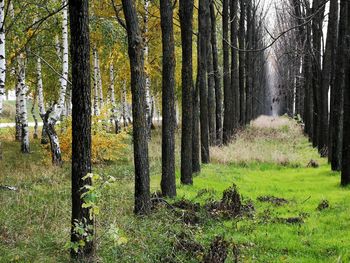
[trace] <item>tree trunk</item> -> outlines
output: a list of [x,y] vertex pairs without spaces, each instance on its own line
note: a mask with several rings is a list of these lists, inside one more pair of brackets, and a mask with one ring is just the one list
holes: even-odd
[[162,31],[162,52],[163,56],[162,61],[163,68],[162,75],[162,111],[163,115],[162,124],[162,172],[161,187],[163,195],[169,197],[176,197],[175,159],[175,130],[176,126],[175,105],[175,50],[173,30],[173,8],[171,0],[162,0],[160,3],[161,27]]
[[[332,142],[331,167],[333,171],[337,171],[341,170],[342,162],[343,133],[343,129],[344,107],[344,93],[346,81],[345,78],[345,70],[348,64],[346,57],[347,39],[346,41],[348,24],[347,18],[350,14],[348,12],[348,2],[344,0],[341,1],[340,10],[339,30],[338,43],[336,53],[336,64],[334,86],[331,91],[331,95],[333,102],[331,106],[332,123],[330,123],[330,127],[332,136]],[[345,129],[344,132],[345,135]]]
[[[322,121],[321,112],[322,103],[321,100],[322,78],[321,63],[321,52],[322,30],[323,17],[324,9],[324,4],[322,10],[322,12],[318,12],[313,18],[312,23],[312,59],[312,77],[313,99],[313,103],[314,107],[313,112],[313,122],[314,130],[312,139],[314,147],[319,147],[321,144],[319,135],[321,131],[321,119]],[[321,8],[322,3],[320,1],[322,0],[314,0],[312,8],[314,13]]]
[[26,76],[25,71],[26,71],[25,58],[23,54],[20,54],[17,60],[18,62],[18,84],[17,82],[19,93],[19,102],[20,112],[21,134],[21,152],[24,153],[28,153],[30,152],[29,141],[29,129],[28,124],[27,103],[27,96],[26,96],[28,88],[26,85],[25,80]]
[[192,177],[192,123],[196,123],[193,121],[193,105],[192,101],[193,93],[193,81],[192,76],[193,72],[192,51],[192,39],[193,17],[193,11],[194,5],[193,0],[180,0],[180,6],[179,10],[180,18],[181,31],[182,53],[182,70],[181,74],[182,80],[182,115],[181,158],[181,184],[193,184]]
[[332,81],[331,79],[332,75],[332,69],[334,66],[336,43],[337,45],[338,13],[338,0],[330,0],[330,8],[328,22],[328,26],[326,44],[325,50],[323,58],[322,77],[321,97],[320,118],[319,148],[323,157],[327,156],[328,152],[328,138],[329,140],[328,131],[329,124],[328,117],[328,98],[329,88]]
[[239,82],[238,59],[238,53],[236,47],[237,47],[238,25],[238,0],[231,0],[230,11],[231,11],[230,15],[231,23],[231,46],[232,44],[231,51],[231,86],[230,90],[231,94],[231,101],[228,105],[229,109],[229,112],[231,112],[231,116],[228,116],[230,124],[231,137],[234,133],[234,130],[239,126],[240,112],[240,99]]
[[212,146],[216,145],[216,105],[215,86],[214,69],[213,64],[212,47],[210,43],[209,42],[209,47],[207,51],[207,63],[208,85],[208,109],[209,129],[209,133],[210,145]]
[[[246,100],[246,122],[248,123],[250,122],[252,118],[252,114],[253,92],[253,86],[252,88],[253,82],[253,76],[254,72],[252,70],[253,61],[251,52],[247,52],[246,57],[246,81],[246,93],[247,91]],[[252,36],[253,31],[252,29],[253,25],[252,20],[252,7],[251,0],[247,0],[246,10],[247,18],[247,27],[246,38],[247,42],[246,45],[246,49],[252,49],[253,35]]]
[[[150,92],[151,86],[151,79],[146,69],[145,73],[145,78],[146,100],[146,111],[148,138],[150,139],[151,137],[152,119],[151,90]],[[144,42],[144,63],[147,70],[148,66],[149,68],[149,63],[148,59],[149,55],[148,35],[149,27],[148,23],[149,19],[149,8],[150,0],[144,0],[144,11],[145,13],[143,18],[144,22],[143,34]]]
[[94,116],[98,116],[100,115],[99,100],[99,91],[98,82],[99,84],[98,77],[98,56],[97,49],[95,46],[93,50],[94,62],[94,98],[93,102],[94,112]]
[[[241,51],[239,53],[239,78],[240,100],[240,125],[243,126],[246,124],[246,99],[245,78],[246,78],[245,73],[245,52]],[[238,37],[239,47],[241,50],[245,50],[245,21],[246,17],[245,12],[246,8],[245,7],[245,0],[240,0],[240,13],[239,28]]]
[[222,145],[223,141],[223,119],[222,121],[223,114],[222,93],[221,78],[219,66],[219,60],[217,39],[216,18],[214,2],[215,1],[211,1],[210,4],[211,26],[211,42],[213,58],[214,82],[215,80],[215,98],[216,104],[215,108],[216,116],[216,145]]
[[229,0],[223,0],[222,18],[222,22],[223,42],[222,41],[223,49],[223,75],[224,97],[224,110],[223,133],[223,143],[228,144],[232,138],[233,132],[233,110],[232,112],[233,95],[231,91],[230,82],[231,82],[230,77],[230,73],[229,42]]
[[[198,73],[197,76],[196,84],[193,90],[193,116],[192,137],[192,172],[195,173],[199,173],[201,169],[200,164],[200,134],[199,123],[200,119],[199,110],[199,92]],[[196,49],[199,49],[198,45]]]
[[143,43],[138,23],[138,20],[136,10],[132,0],[122,0],[123,8],[126,21],[128,38],[128,49],[130,61],[131,75],[132,104],[133,108],[133,131],[134,153],[135,175],[135,214],[146,214],[150,212],[151,203],[150,202],[150,185],[149,170],[148,147],[148,130],[146,116],[144,109],[146,108],[145,76],[144,69]]
[[199,0],[199,16],[198,20],[199,32],[199,43],[198,66],[198,77],[199,81],[200,101],[200,127],[201,149],[201,161],[206,164],[210,162],[209,143],[209,132],[208,109],[208,99],[207,66],[207,54],[209,35],[208,20],[209,22],[209,0]]
[[110,85],[109,89],[111,106],[111,112],[110,121],[112,125],[112,130],[114,130],[117,135],[120,131],[120,125],[118,120],[116,103],[115,99],[114,78],[114,67],[112,62],[110,65]]
[[[41,59],[39,56],[37,59],[37,96],[38,102],[39,114],[40,116],[44,116],[46,111],[45,110],[44,102],[43,87],[41,64]],[[43,125],[42,129],[41,140],[41,144],[47,144],[48,142],[47,134],[46,132],[45,125]]]
[[126,86],[126,82],[124,79],[122,87],[122,95],[121,93],[122,101],[122,109],[123,123],[124,127],[126,127],[128,126],[127,109],[127,97]]
[[5,13],[5,0],[0,0],[0,114],[2,113],[3,107],[3,99],[5,91],[6,71],[6,65],[5,44],[5,27],[4,23]]
[[346,63],[345,66],[345,75],[344,98],[344,129],[343,133],[346,135],[343,139],[342,156],[341,184],[341,185],[346,186],[350,184],[350,136],[349,138],[350,130],[350,65],[349,67],[350,59],[350,45],[349,41],[350,37],[350,6],[349,1],[340,8],[347,8],[347,14],[344,16],[347,21],[343,21],[346,23],[345,32],[345,39],[347,40],[345,48],[345,57],[344,59]]
[[[92,185],[91,178],[83,179],[87,174],[91,173],[91,103],[90,68],[90,51],[89,28],[89,13],[88,0],[69,0],[69,5],[71,32],[71,44],[70,48],[72,60],[72,103],[73,107],[72,112],[72,199],[71,242],[76,242],[83,241],[85,245],[77,251],[71,249],[71,256],[79,261],[86,261],[91,260],[94,252],[93,236],[94,234],[94,227],[93,217],[90,216],[90,208],[83,208],[83,201],[81,196],[85,191],[84,185]],[[82,224],[86,229],[87,235],[81,235],[75,231],[75,224]]]

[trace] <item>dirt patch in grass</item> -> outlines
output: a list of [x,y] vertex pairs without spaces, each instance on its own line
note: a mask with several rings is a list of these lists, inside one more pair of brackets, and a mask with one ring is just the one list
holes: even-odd
[[317,208],[318,211],[322,211],[330,207],[329,202],[328,200],[322,200],[319,204]]
[[193,256],[197,256],[200,254],[204,253],[205,250],[203,246],[199,243],[194,240],[191,236],[184,232],[182,232],[177,236],[173,246],[176,251],[181,251],[185,252],[185,253]]
[[227,257],[228,253],[229,243],[226,241],[225,241],[223,237],[219,236],[215,238],[210,246],[210,248],[206,255],[205,256],[203,262],[206,263],[224,263]]
[[273,196],[259,196],[257,199],[258,201],[263,202],[267,202],[273,204],[277,206],[281,206],[289,203],[289,201],[283,198],[281,198]]
[[237,218],[246,215],[251,217],[254,213],[255,209],[252,201],[250,200],[244,203],[236,185],[235,184],[224,191],[223,196],[221,201],[210,201],[205,205],[205,209],[214,217],[218,216],[222,216],[226,218]]

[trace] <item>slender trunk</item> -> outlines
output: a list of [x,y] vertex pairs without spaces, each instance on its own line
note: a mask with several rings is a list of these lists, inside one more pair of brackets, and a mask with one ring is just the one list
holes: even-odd
[[122,92],[121,96],[122,100],[122,111],[123,123],[124,127],[126,127],[128,126],[127,111],[127,100],[126,95],[127,97],[126,86],[126,82],[124,79],[122,87]]
[[[252,58],[252,53],[247,51],[246,56],[246,89],[247,94],[246,97],[246,122],[248,123],[251,121],[252,117],[252,113],[253,93],[252,88],[253,82],[253,76],[254,72],[252,70],[253,61]],[[253,25],[252,20],[252,7],[251,0],[247,0],[246,10],[247,20],[247,27],[246,38],[247,42],[246,45],[246,49],[252,49],[253,36],[252,33],[253,33],[252,29]]]
[[175,111],[175,50],[173,30],[173,9],[171,0],[162,0],[160,3],[161,27],[162,33],[162,52],[163,56],[162,63],[162,111],[163,115],[162,124],[162,175],[161,184],[162,194],[168,197],[172,197],[176,196],[175,160],[175,130],[176,126]]
[[348,64],[346,57],[347,39],[346,41],[348,24],[347,17],[349,16],[348,9],[348,2],[345,0],[341,0],[340,11],[339,30],[338,43],[336,53],[336,64],[334,86],[331,91],[332,92],[331,96],[334,102],[331,106],[332,119],[332,123],[330,125],[332,137],[332,144],[331,167],[333,171],[337,171],[341,170],[342,162],[343,131],[344,105],[344,93],[346,80],[345,79],[345,70]]
[[93,104],[94,110],[94,115],[96,116],[100,115],[99,101],[98,84],[98,58],[97,49],[95,46],[93,50],[94,62],[94,100]]
[[[16,107],[15,124],[16,128],[15,126],[16,131],[15,135],[16,141],[18,141],[20,142],[22,137],[21,120],[21,103],[20,105],[21,98],[20,94],[21,90],[20,89],[20,85],[17,84],[15,88],[16,96]],[[19,73],[20,72],[17,72],[17,76]]]
[[103,92],[102,78],[101,73],[100,64],[100,60],[98,54],[98,52],[96,52],[97,56],[97,81],[99,96],[99,107],[102,111],[104,105]]
[[[90,209],[83,206],[82,194],[87,190],[86,186],[92,184],[91,178],[84,179],[91,171],[91,103],[90,68],[90,50],[89,27],[89,0],[69,0],[69,6],[71,31],[71,43],[70,48],[72,60],[72,103],[73,107],[72,116],[72,209],[71,232],[71,242],[77,243],[84,242],[84,246],[80,247],[78,251],[71,249],[71,256],[79,261],[83,262],[91,260],[94,252],[93,236],[94,234],[94,221]],[[84,235],[78,233],[74,228],[77,224],[85,228]]]
[[120,131],[120,127],[117,114],[117,110],[115,98],[114,79],[114,67],[112,62],[110,65],[110,86],[109,90],[111,106],[111,110],[110,121],[112,125],[112,128],[114,125],[114,129],[115,133],[119,133]]
[[349,66],[350,58],[350,43],[348,42],[350,38],[350,5],[348,0],[341,8],[347,8],[345,16],[346,21],[343,22],[346,23],[345,32],[345,38],[347,41],[347,46],[345,46],[345,56],[344,60],[346,61],[345,68],[345,75],[344,98],[344,131],[344,135],[346,134],[343,139],[342,156],[341,184],[341,185],[346,186],[350,184],[350,137],[348,136],[350,133],[350,64]]
[[[320,147],[319,135],[321,131],[321,127],[320,123],[322,119],[321,116],[321,88],[322,83],[321,60],[321,52],[322,30],[323,17],[324,9],[324,4],[322,10],[323,11],[315,15],[312,21],[312,59],[312,77],[313,99],[313,103],[314,107],[313,114],[313,122],[314,130],[312,139],[314,147]],[[314,12],[320,8],[322,4],[320,0],[314,0],[312,8]]]
[[35,106],[37,102],[37,92],[35,92],[33,96],[33,101],[31,111],[32,117],[33,115],[34,124],[34,128],[33,139],[37,139],[38,137],[38,121],[37,117],[35,113]]
[[144,110],[146,106],[145,78],[144,65],[143,43],[138,23],[138,20],[136,10],[132,0],[122,0],[123,8],[126,21],[128,38],[128,49],[130,61],[131,77],[131,82],[133,113],[133,131],[134,153],[135,177],[135,214],[146,214],[150,212],[151,205],[150,200],[150,185],[149,170],[148,147],[148,134],[146,114]]
[[223,143],[227,145],[230,141],[233,134],[232,122],[232,118],[233,114],[232,109],[233,95],[231,91],[230,84],[231,80],[230,79],[230,69],[229,46],[229,0],[223,0],[222,15],[222,20],[223,42],[222,41],[223,49],[223,75],[224,97],[224,110],[223,133]]
[[[246,99],[245,78],[246,78],[245,74],[245,52],[241,51],[239,53],[239,78],[240,100],[240,125],[243,126],[246,124]],[[240,12],[239,29],[238,36],[239,48],[243,50],[246,48],[245,39],[245,16],[246,18],[245,12],[246,8],[245,7],[245,0],[240,0]]]
[[3,100],[5,91],[6,71],[6,64],[5,43],[5,27],[4,23],[5,13],[5,0],[0,0],[0,114],[2,113],[3,107]]
[[232,100],[230,107],[232,112],[231,121],[231,128],[232,134],[234,133],[234,129],[239,126],[240,114],[240,95],[239,84],[238,57],[238,53],[235,47],[237,47],[238,25],[238,0],[231,0],[231,45],[232,45],[231,50],[231,92],[232,96],[231,100]]
[[216,145],[222,145],[223,141],[223,123],[222,116],[223,112],[222,93],[221,78],[219,66],[219,62],[217,38],[216,19],[214,1],[211,1],[210,4],[211,26],[211,42],[213,57],[213,68],[214,72],[215,90],[215,98],[216,104],[215,108],[216,116]]
[[181,158],[181,184],[192,184],[192,138],[193,120],[193,104],[192,100],[193,96],[193,81],[192,76],[193,72],[192,49],[192,39],[193,17],[193,11],[194,5],[193,0],[180,0],[180,10],[179,8],[181,31],[182,53],[182,70],[181,74],[182,80],[182,115]]
[[[144,0],[144,11],[145,13],[143,18],[144,20],[143,36],[144,40],[144,60],[145,68],[147,69],[149,66],[149,48],[148,41],[149,41],[148,37],[149,25],[148,26],[149,18],[149,8],[150,0]],[[150,139],[151,137],[152,119],[151,106],[152,108],[151,101],[151,79],[147,70],[146,69],[145,71],[145,79],[146,101],[146,111],[148,138]]]
[[27,103],[27,96],[26,96],[28,89],[25,82],[26,75],[25,74],[26,67],[25,58],[23,54],[21,54],[18,58],[18,84],[17,82],[19,93],[19,99],[20,112],[21,134],[21,149],[22,153],[28,153],[30,152],[29,141],[29,129],[28,124]]
[[209,131],[210,145],[212,146],[216,145],[216,105],[215,86],[214,69],[213,64],[212,47],[210,43],[209,42],[209,47],[207,51],[207,63],[208,85],[208,111],[209,127]]
[[[43,85],[41,67],[41,60],[39,56],[37,59],[37,96],[38,102],[39,114],[42,118],[44,116],[46,111],[45,108],[44,104]],[[48,142],[47,134],[46,132],[45,125],[43,125],[42,129],[41,140],[41,144],[47,144]]]
[[199,0],[199,16],[198,20],[199,30],[199,43],[198,66],[198,73],[200,97],[200,128],[201,150],[201,157],[202,163],[210,163],[209,142],[209,132],[208,109],[208,94],[207,71],[207,52],[209,33],[208,29],[209,13],[209,0]]
[[198,75],[197,78],[196,83],[193,89],[193,112],[192,133],[192,173],[199,173],[201,169],[200,162],[200,130],[199,125],[200,119],[200,115],[199,110],[200,112],[199,101],[199,92]]
[[338,22],[338,0],[330,0],[330,8],[328,22],[328,26],[326,44],[324,56],[323,60],[322,75],[322,87],[321,98],[322,102],[321,113],[321,122],[320,139],[319,137],[321,153],[325,156],[329,155],[328,147],[330,139],[329,130],[329,125],[328,102],[328,98],[329,88],[333,86],[333,76],[332,71],[335,66],[335,52],[337,44]]

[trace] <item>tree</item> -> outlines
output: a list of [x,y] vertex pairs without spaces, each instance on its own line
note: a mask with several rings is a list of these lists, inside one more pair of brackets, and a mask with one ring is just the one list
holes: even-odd
[[342,82],[341,86],[343,89],[344,103],[343,126],[344,127],[343,132],[342,158],[341,173],[341,185],[345,186],[350,184],[350,140],[349,136],[350,128],[350,68],[349,64],[350,60],[350,49],[349,45],[350,31],[350,5],[348,1],[341,0],[340,12],[341,11],[340,15],[341,21],[340,19],[339,40],[340,45],[338,48],[338,52],[342,52],[339,48],[343,48],[343,52],[344,57],[339,62],[344,69],[337,73],[342,75]]
[[[243,126],[246,124],[246,99],[245,78],[246,78],[245,73],[246,75],[245,68],[245,60],[246,56],[244,51],[240,51],[239,54],[239,78],[240,100],[240,125]],[[245,0],[240,0],[240,13],[239,28],[238,37],[239,47],[241,50],[245,50],[246,45],[245,40],[245,29],[246,9],[246,5]]]
[[[69,7],[71,31],[71,42],[70,47],[72,62],[72,102],[73,106],[72,113],[72,201],[71,242],[78,243],[82,241],[84,245],[77,251],[73,249],[71,251],[71,256],[79,260],[92,257],[94,250],[93,238],[90,237],[93,235],[93,219],[90,214],[89,208],[83,208],[82,194],[86,191],[84,185],[91,185],[91,178],[83,179],[89,173],[91,173],[91,94],[90,71],[90,49],[89,26],[89,7],[88,0],[69,0]],[[87,235],[81,235],[75,229],[77,225],[81,225],[86,229]]]
[[223,77],[224,99],[224,111],[223,134],[223,143],[228,144],[233,134],[232,127],[232,114],[233,116],[232,108],[233,96],[230,87],[230,71],[229,66],[230,68],[229,53],[229,0],[223,0],[222,15],[222,26],[223,38],[222,42],[223,50]]
[[343,131],[345,132],[345,129],[343,130],[343,119],[345,115],[343,114],[344,106],[344,94],[346,82],[345,77],[346,72],[345,72],[348,62],[346,59],[347,54],[346,53],[347,41],[346,43],[348,20],[347,22],[348,12],[348,1],[341,1],[340,9],[339,24],[339,32],[337,48],[336,53],[336,62],[334,85],[331,90],[331,96],[332,100],[331,109],[331,121],[330,126],[332,138],[331,147],[332,145],[331,156],[331,167],[333,171],[340,171],[342,166],[343,138]]
[[175,105],[175,51],[173,29],[173,8],[171,0],[161,0],[160,5],[162,37],[163,59],[162,84],[162,111],[163,115],[162,124],[162,177],[161,184],[162,194],[165,196],[172,197],[176,196],[175,162],[175,130],[176,126]]
[[216,19],[214,1],[211,1],[210,4],[211,27],[211,43],[213,58],[213,64],[215,87],[215,97],[216,104],[215,108],[216,118],[216,144],[221,146],[223,138],[223,123],[222,116],[223,118],[222,99],[222,93],[221,78],[219,66],[219,59],[217,38]]
[[193,72],[192,57],[192,39],[193,17],[193,0],[180,0],[179,14],[180,18],[182,51],[182,71],[181,75],[182,79],[182,125],[181,134],[182,132],[181,141],[181,184],[192,184],[192,119],[193,109],[192,104],[193,88],[193,81],[192,76]]
[[122,0],[124,14],[126,22],[128,41],[128,49],[130,62],[131,78],[132,101],[133,115],[133,131],[134,153],[135,177],[135,205],[134,212],[137,214],[146,214],[150,212],[151,205],[150,200],[150,185],[149,170],[148,147],[148,132],[146,116],[144,109],[146,108],[145,76],[144,69],[144,65],[143,42],[139,28],[136,10],[132,0]]
[[5,90],[6,70],[6,64],[5,43],[5,0],[0,0],[0,114],[2,113],[3,107],[3,98]]
[[198,81],[200,96],[200,121],[201,157],[202,163],[210,163],[209,142],[209,132],[208,109],[208,94],[207,71],[207,55],[209,35],[209,30],[208,26],[209,18],[209,0],[200,0],[199,3],[199,19],[198,17],[199,30],[198,47],[199,45],[198,64]]

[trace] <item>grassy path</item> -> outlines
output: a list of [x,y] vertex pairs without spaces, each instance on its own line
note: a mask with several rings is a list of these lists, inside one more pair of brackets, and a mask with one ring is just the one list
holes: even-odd
[[[292,121],[282,118],[276,119],[261,117],[252,126],[240,132],[233,144],[227,147],[212,149],[212,164],[202,167],[202,173],[195,177],[193,186],[178,186],[178,199],[169,201],[174,207],[170,209],[164,204],[159,204],[149,217],[137,218],[132,215],[133,193],[133,174],[131,162],[126,162],[95,167],[95,172],[105,178],[109,175],[116,176],[116,182],[103,190],[99,204],[101,212],[97,219],[97,259],[101,262],[202,262],[214,238],[219,235],[227,242],[228,262],[232,262],[236,259],[241,262],[350,262],[350,189],[339,187],[339,174],[331,172],[325,160],[319,158],[316,152],[301,133],[300,127]],[[19,146],[9,138],[6,132],[0,131],[4,146],[4,160],[0,161],[0,185],[13,185],[19,188],[18,192],[0,190],[0,262],[67,262],[69,257],[65,244],[69,237],[70,203],[70,173],[68,164],[60,169],[51,167],[49,157],[37,142],[32,145],[33,154],[24,157],[18,153]],[[221,211],[211,210],[208,206],[219,202],[225,190],[234,184],[236,184],[244,204],[250,204],[249,213],[235,217],[226,215]],[[150,145],[152,180],[152,191],[159,190],[160,174],[160,137],[156,133]],[[320,167],[314,168],[306,166],[313,159]],[[178,209],[179,204],[187,204],[190,208]],[[321,202],[324,209],[317,209]],[[264,198],[273,202],[263,202]]]

